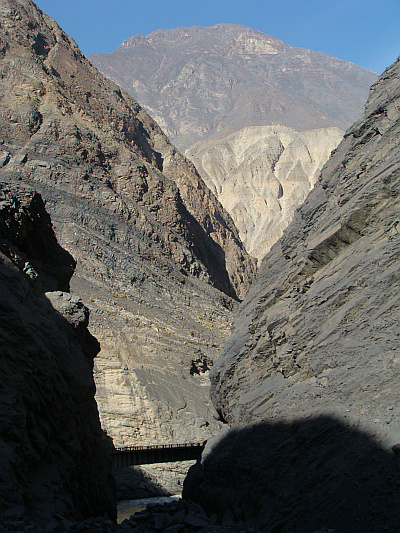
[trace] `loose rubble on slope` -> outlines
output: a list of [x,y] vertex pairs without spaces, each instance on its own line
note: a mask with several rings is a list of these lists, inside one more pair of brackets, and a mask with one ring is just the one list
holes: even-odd
[[[52,533],[67,532],[76,533],[81,532],[102,533],[197,533],[257,533],[257,530],[244,524],[220,525],[216,524],[216,516],[208,517],[198,504],[182,500],[161,504],[150,504],[143,510],[136,513],[119,524],[115,523],[107,517],[90,518],[83,522],[73,522],[61,519],[55,520],[42,527],[37,524],[23,518],[18,519],[18,514],[7,516],[0,526],[0,531],[8,532],[19,531],[41,533]],[[308,529],[307,533],[335,533],[334,530],[323,527],[312,531]]]

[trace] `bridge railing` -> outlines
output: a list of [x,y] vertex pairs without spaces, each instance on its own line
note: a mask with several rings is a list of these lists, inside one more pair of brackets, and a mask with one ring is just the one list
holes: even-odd
[[110,449],[108,453],[119,453],[139,451],[161,450],[166,449],[189,448],[199,448],[204,446],[204,442],[198,442],[194,443],[186,443],[174,444],[154,445],[140,446],[138,445],[122,447],[115,447]]
[[119,467],[132,466],[136,465],[189,460],[195,459],[196,461],[200,456],[205,443],[182,443],[180,444],[148,445],[149,446],[130,446],[118,448],[114,448],[109,451],[112,461],[114,467]]

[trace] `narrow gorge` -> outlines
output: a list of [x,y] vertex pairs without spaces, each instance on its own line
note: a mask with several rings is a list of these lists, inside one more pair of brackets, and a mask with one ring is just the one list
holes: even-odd
[[[103,54],[90,57],[109,77],[101,74],[66,33],[30,0],[0,0],[0,280],[1,412],[0,531],[123,533],[188,532],[341,533],[397,531],[400,521],[400,429],[398,400],[399,339],[400,154],[400,61],[389,67],[372,86],[363,115],[362,107],[376,74],[332,57],[294,47],[243,26],[230,24],[160,31],[126,40],[114,54],[114,67]],[[186,475],[182,501],[148,509],[117,525],[116,499],[130,496],[132,480],[112,471],[111,452],[120,447],[206,442],[202,455]],[[138,483],[164,495],[179,486],[185,466],[173,465],[165,481],[154,466]],[[145,67],[133,80],[132,64],[149,53],[153,54],[153,92],[145,85],[152,77]],[[178,99],[179,114],[168,103],[183,91],[188,95],[185,105]],[[172,137],[173,145],[142,105],[146,105]],[[150,100],[138,103],[127,91],[133,88]],[[125,66],[125,78],[116,85],[120,62]],[[158,109],[152,98],[162,93]]]

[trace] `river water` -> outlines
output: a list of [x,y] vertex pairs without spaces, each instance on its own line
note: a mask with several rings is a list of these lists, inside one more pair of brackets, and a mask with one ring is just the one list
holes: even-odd
[[175,501],[180,499],[182,495],[172,495],[174,496],[156,497],[149,498],[130,500],[124,500],[118,503],[117,508],[117,522],[120,523],[124,520],[130,518],[130,516],[137,512],[146,508],[149,503],[162,503]]

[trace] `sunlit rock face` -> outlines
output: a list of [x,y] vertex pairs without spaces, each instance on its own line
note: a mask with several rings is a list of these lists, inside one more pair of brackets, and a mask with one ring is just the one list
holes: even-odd
[[[0,99],[1,134],[0,179],[4,182],[17,178],[30,184],[42,194],[52,218],[59,242],[75,257],[78,265],[70,286],[92,310],[90,328],[102,347],[95,363],[97,399],[104,428],[118,445],[157,442],[165,443],[205,438],[218,428],[209,399],[207,373],[230,331],[232,312],[245,294],[255,274],[255,265],[244,249],[232,220],[206,186],[193,167],[168,140],[159,127],[131,97],[97,71],[58,25],[27,0],[1,0],[1,25],[0,68],[1,72]],[[198,360],[207,362],[192,372]]]
[[322,167],[343,137],[343,132],[337,128],[327,128],[299,132],[284,126],[255,126],[245,128],[220,140],[200,141],[185,151],[185,155],[192,160],[206,184],[215,194],[232,217],[248,253],[260,261],[282,234],[292,218],[296,208],[302,203],[317,180]]
[[399,313],[399,194],[400,159],[398,147],[398,137],[400,126],[400,61],[384,72],[372,89],[363,115],[346,133],[342,141],[322,170],[321,176],[279,241],[272,248],[263,261],[257,278],[241,308],[234,332],[212,372],[212,398],[225,419],[232,423],[265,419],[288,419],[318,412],[331,412],[342,415],[362,427],[373,428],[381,439],[393,444],[400,439],[397,402]]

